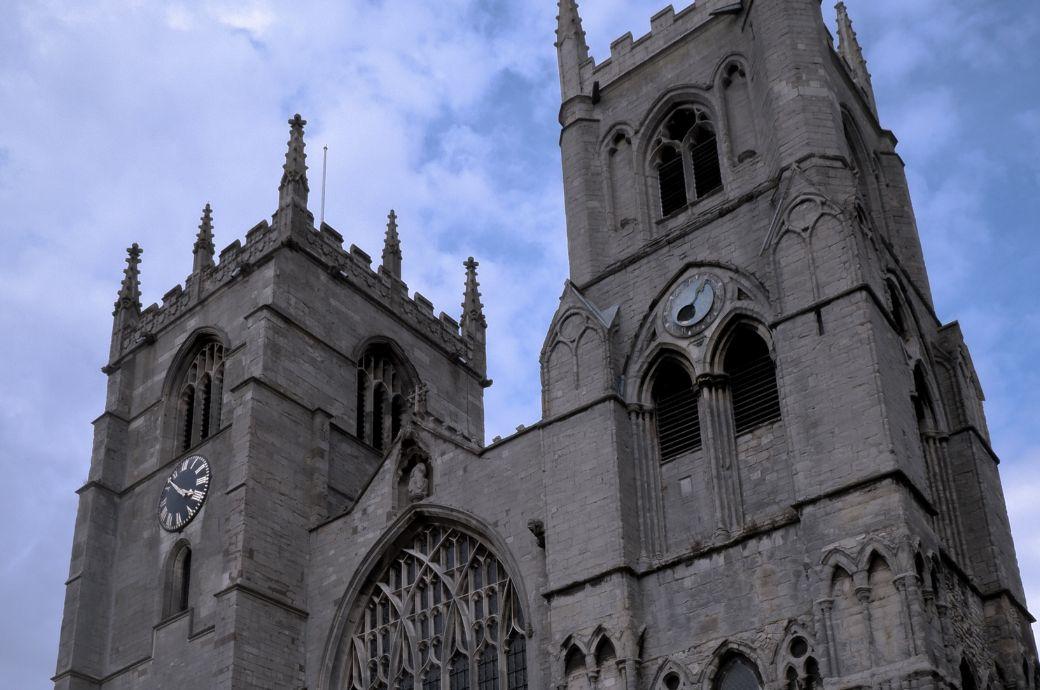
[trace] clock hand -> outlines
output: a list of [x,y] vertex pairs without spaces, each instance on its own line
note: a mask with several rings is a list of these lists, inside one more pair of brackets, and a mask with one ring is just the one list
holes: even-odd
[[179,495],[183,496],[187,496],[190,492],[190,490],[183,489],[176,484],[172,479],[168,479],[168,483]]

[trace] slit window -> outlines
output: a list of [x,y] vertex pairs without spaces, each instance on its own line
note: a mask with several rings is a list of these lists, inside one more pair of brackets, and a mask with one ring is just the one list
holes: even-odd
[[730,384],[735,432],[739,435],[780,419],[781,415],[775,365],[764,340],[750,327],[740,326],[726,352],[724,364],[725,373],[730,377]]
[[651,394],[655,410],[657,431],[661,460],[666,461],[700,448],[702,443],[698,409],[698,395],[691,379],[684,368],[670,358],[661,362],[654,374],[654,380]]

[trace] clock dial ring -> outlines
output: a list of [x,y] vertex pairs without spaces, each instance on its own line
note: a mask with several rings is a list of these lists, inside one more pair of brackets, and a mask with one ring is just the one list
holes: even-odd
[[160,494],[157,511],[157,515],[160,526],[166,531],[175,532],[183,530],[201,511],[209,490],[211,475],[209,463],[205,458],[199,455],[193,455],[178,462],[167,479]]
[[693,275],[683,280],[672,292],[666,302],[662,316],[665,328],[671,334],[678,337],[690,337],[706,329],[715,319],[721,311],[724,300],[724,288],[721,281],[712,274],[703,273]]

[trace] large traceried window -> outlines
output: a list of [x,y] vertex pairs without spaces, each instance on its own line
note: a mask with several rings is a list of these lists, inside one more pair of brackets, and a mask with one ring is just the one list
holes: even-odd
[[367,349],[358,364],[357,393],[357,437],[381,452],[389,448],[399,433],[403,419],[406,399],[413,387],[404,368],[389,348],[383,345],[377,345]]
[[346,687],[350,690],[369,690],[373,688],[421,688],[425,690],[527,690],[526,630],[517,592],[501,562],[483,541],[455,527],[433,525],[422,528],[390,562],[370,587],[351,638]]
[[221,419],[221,405],[224,374],[224,346],[217,342],[209,342],[202,346],[192,360],[182,381],[179,393],[177,450],[182,453],[219,431]]
[[721,188],[722,180],[716,131],[709,115],[703,108],[693,105],[686,105],[676,109],[662,127],[654,141],[652,164],[658,183],[662,216],[668,216],[682,209],[688,204]]

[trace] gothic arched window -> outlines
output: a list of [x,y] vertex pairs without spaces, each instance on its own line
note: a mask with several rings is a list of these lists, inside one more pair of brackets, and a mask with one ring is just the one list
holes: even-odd
[[761,685],[758,673],[754,665],[745,657],[739,654],[732,654],[723,663],[715,679],[712,690],[761,690]]
[[165,578],[162,616],[166,618],[188,610],[191,573],[191,548],[186,542],[182,542],[175,546],[168,561]]
[[680,210],[688,204],[721,188],[722,180],[716,131],[709,115],[703,108],[687,104],[675,110],[662,127],[654,141],[652,161],[658,184],[662,216],[667,216]]
[[405,410],[405,401],[413,387],[405,368],[388,346],[376,345],[367,349],[359,360],[357,386],[357,437],[370,445],[379,452],[383,452],[393,443],[401,429]]
[[484,541],[458,528],[432,525],[424,527],[388,560],[385,568],[367,587],[350,640],[346,687],[350,690],[367,690],[377,687],[421,688],[428,690],[527,690],[526,631],[518,594],[503,564]]
[[702,442],[698,409],[698,395],[691,379],[684,368],[672,358],[666,358],[655,368],[651,396],[654,407],[661,460],[668,460],[701,447]]
[[751,326],[740,325],[727,348],[723,366],[725,373],[729,376],[735,431],[738,435],[780,419],[781,415],[775,365],[765,341]]
[[181,382],[179,391],[177,452],[185,451],[210,437],[220,429],[222,392],[224,373],[224,345],[214,341],[209,341],[200,348],[190,363],[186,373]]

